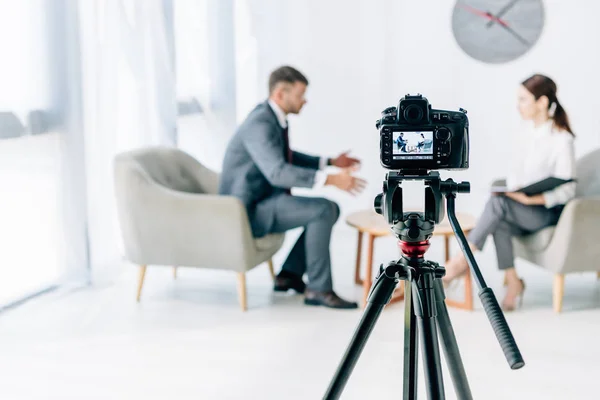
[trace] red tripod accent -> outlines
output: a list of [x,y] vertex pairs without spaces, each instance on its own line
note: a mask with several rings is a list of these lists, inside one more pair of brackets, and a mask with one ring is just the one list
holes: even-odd
[[398,242],[398,246],[403,254],[409,258],[423,258],[425,253],[429,249],[430,245],[429,240],[422,241],[418,242],[407,242],[399,240]]

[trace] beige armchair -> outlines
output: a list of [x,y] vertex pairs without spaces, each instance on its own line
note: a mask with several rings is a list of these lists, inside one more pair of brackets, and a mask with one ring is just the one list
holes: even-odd
[[553,303],[555,312],[560,312],[562,308],[565,275],[571,273],[596,272],[596,276],[600,279],[600,247],[598,240],[600,233],[600,149],[581,158],[577,163],[577,185],[576,198],[570,201],[565,207],[556,226],[546,228],[531,235],[515,238],[514,242],[516,255],[554,273]]
[[283,245],[284,234],[270,235],[257,239],[253,238],[245,208],[236,197],[217,195],[218,175],[202,165],[189,155],[177,149],[162,147],[150,147],[117,155],[114,164],[115,187],[119,219],[127,258],[140,266],[137,298],[139,302],[147,265],[173,266],[175,278],[178,266],[231,270],[237,273],[239,300],[243,311],[247,309],[245,273],[267,260],[271,273],[274,277],[272,257]]

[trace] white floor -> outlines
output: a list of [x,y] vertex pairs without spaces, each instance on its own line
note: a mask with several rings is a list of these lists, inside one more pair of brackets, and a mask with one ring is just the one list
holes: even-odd
[[[231,273],[181,269],[177,280],[173,280],[170,269],[157,267],[148,270],[141,304],[135,304],[136,269],[125,265],[122,275],[106,286],[48,295],[0,315],[0,399],[321,399],[361,315],[361,311],[337,311],[303,306],[300,296],[272,294],[266,265],[255,269],[248,275],[249,311],[243,314],[238,308],[235,278]],[[475,399],[598,399],[598,374],[600,370],[600,284],[592,274],[569,277],[566,284],[565,310],[560,316],[551,310],[551,275],[529,265],[519,265],[527,284],[524,308],[507,317],[527,364],[522,370],[510,371],[477,298],[477,311],[449,310]],[[401,399],[403,343],[403,302],[384,311],[344,392],[343,399]],[[358,299],[361,291],[352,284],[355,235],[341,225],[336,231],[332,245],[336,286],[340,294]],[[493,249],[478,257],[484,275],[501,299],[500,274],[493,269]],[[392,238],[377,243],[376,262],[386,261],[396,254]],[[450,378],[445,371],[447,399],[455,399]],[[430,253],[433,259],[441,254],[440,243],[435,242]],[[421,373],[420,398],[426,398]],[[280,263],[284,253],[275,258]],[[288,248],[293,237],[285,243]]]

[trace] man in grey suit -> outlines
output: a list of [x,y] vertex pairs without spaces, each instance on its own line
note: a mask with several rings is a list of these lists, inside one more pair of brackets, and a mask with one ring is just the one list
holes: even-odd
[[[351,175],[360,162],[344,153],[333,159],[313,156],[294,151],[289,148],[287,114],[298,114],[306,102],[304,95],[309,81],[300,72],[288,65],[274,70],[269,79],[269,98],[254,109],[240,126],[228,146],[224,160],[219,193],[239,197],[246,207],[254,236],[261,237],[267,234],[283,232],[303,226],[304,231],[292,249],[275,281],[274,290],[280,291],[294,290],[299,293],[304,293],[304,303],[310,305],[321,305],[333,308],[356,308],[357,304],[340,298],[333,290],[329,247],[332,228],[339,216],[339,207],[335,202],[322,198],[292,196],[290,190],[294,187],[310,188],[331,185],[353,194],[361,191],[365,185],[364,181]],[[327,175],[322,170],[327,164],[341,168],[341,172]],[[308,286],[302,279],[306,272],[308,279]]]

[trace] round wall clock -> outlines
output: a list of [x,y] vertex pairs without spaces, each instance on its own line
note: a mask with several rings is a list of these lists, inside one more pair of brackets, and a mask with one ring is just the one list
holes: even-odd
[[544,9],[542,0],[458,0],[454,8],[452,19],[452,28],[455,39],[464,52],[475,59],[488,63],[504,63],[515,59],[523,55],[533,47],[541,35],[544,24]]

